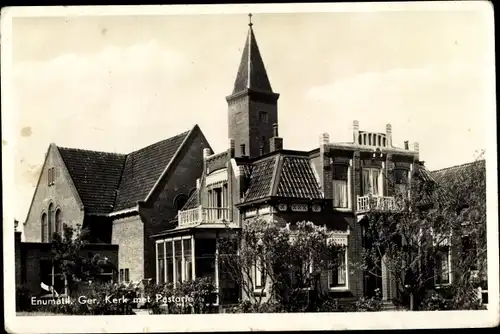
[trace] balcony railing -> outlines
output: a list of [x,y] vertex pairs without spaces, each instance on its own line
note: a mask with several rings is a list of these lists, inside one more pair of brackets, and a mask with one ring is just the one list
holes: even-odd
[[357,196],[357,212],[378,211],[388,211],[395,210],[396,208],[395,198],[386,196]]
[[178,212],[178,226],[184,226],[201,223],[203,224],[207,224],[223,222],[229,222],[229,212],[228,208],[209,208],[200,206],[195,208]]

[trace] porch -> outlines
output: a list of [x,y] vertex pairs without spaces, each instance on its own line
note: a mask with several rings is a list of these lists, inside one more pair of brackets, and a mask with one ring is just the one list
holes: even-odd
[[218,246],[218,240],[219,234],[228,233],[225,231],[211,231],[191,229],[186,229],[182,235],[171,235],[160,238],[156,240],[156,279],[157,284],[171,283],[175,289],[182,282],[190,281],[199,278],[209,278],[215,286],[213,302],[215,306],[226,304],[238,303],[240,290],[236,283],[230,279],[227,272],[219,261]]

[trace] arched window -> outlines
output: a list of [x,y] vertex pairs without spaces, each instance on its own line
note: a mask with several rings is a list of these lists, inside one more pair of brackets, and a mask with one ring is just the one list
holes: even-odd
[[180,194],[175,198],[174,202],[174,206],[176,209],[178,211],[182,209],[186,203],[188,199],[188,197],[187,196],[183,194]]
[[55,217],[55,231],[57,234],[61,234],[62,232],[61,212],[61,211],[59,208],[56,210]]
[[48,214],[48,241],[50,242],[52,239],[52,235],[54,231],[54,206],[51,202],[49,205]]
[[47,226],[47,214],[45,213],[43,213],[41,219],[41,241],[46,243],[48,234]]

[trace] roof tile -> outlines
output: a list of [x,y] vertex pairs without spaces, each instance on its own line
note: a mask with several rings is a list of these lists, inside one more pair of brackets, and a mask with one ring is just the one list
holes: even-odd
[[320,188],[313,171],[308,158],[296,157],[289,157],[285,156],[283,159],[283,164],[276,195],[280,197],[307,198],[311,198],[316,199],[323,198]]

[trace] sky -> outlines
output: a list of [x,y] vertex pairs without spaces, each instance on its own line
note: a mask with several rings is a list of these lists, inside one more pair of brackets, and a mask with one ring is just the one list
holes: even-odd
[[[226,96],[231,93],[248,29],[248,17],[244,12],[235,14],[201,15],[165,15],[79,16],[12,18],[10,98],[13,121],[8,125],[14,135],[3,139],[3,145],[14,147],[15,217],[24,222],[49,144],[93,150],[127,153],[185,131],[198,123],[216,153],[228,148]],[[352,120],[359,120],[360,130],[384,132],[386,123],[392,124],[393,144],[402,148],[404,141],[419,142],[421,159],[432,170],[472,161],[477,151],[488,147],[487,128],[495,124],[491,109],[493,32],[489,13],[482,10],[433,10],[407,11],[377,11],[322,13],[257,13],[252,17],[254,32],[274,91],[279,93],[279,129],[286,149],[308,150],[318,147],[320,133],[329,132],[331,141],[352,141]]]

